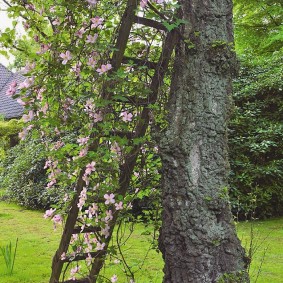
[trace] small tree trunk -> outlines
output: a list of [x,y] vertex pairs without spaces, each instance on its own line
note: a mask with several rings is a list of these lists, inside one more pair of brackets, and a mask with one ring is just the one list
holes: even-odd
[[14,135],[9,136],[10,142],[10,148],[11,148],[17,145],[19,142],[18,134]]
[[232,28],[232,0],[180,0],[182,17],[186,22],[181,32],[183,37],[180,41],[177,48],[170,95],[168,127],[160,143],[161,155],[163,162],[163,221],[160,238],[160,246],[165,262],[165,273],[164,282],[168,283],[201,282],[249,282],[245,264],[245,253],[237,237],[229,204],[227,184],[227,173],[229,169],[227,154],[227,131],[226,127],[230,104],[231,84],[231,73],[235,68],[235,58],[232,48],[233,39]]

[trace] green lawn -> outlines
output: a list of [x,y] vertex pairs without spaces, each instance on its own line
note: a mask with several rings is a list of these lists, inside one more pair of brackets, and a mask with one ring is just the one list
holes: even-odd
[[[18,237],[19,239],[14,271],[12,276],[7,275],[4,259],[0,253],[0,283],[48,283],[51,267],[51,260],[58,245],[61,231],[60,228],[54,231],[51,221],[45,220],[42,212],[27,210],[14,204],[8,204],[0,201],[0,226],[2,229],[0,236],[0,246],[8,245],[11,239],[13,245]],[[148,229],[139,225],[138,229],[132,236],[123,250],[126,258],[136,275],[136,283],[158,283],[162,281],[162,270],[163,264],[160,253],[158,253],[153,250],[149,251],[150,243],[150,236],[140,235]],[[122,271],[122,264],[112,264],[108,269],[103,271],[110,277],[114,274],[118,274],[119,282],[127,282]]]
[[[250,271],[251,282],[264,283],[283,283],[283,218],[279,218],[275,219],[262,221],[253,221],[252,224],[247,222],[238,224],[237,227],[239,236],[242,242],[242,245],[247,249],[249,248],[251,239],[251,234],[253,234],[253,242],[252,246],[254,251],[253,259]],[[261,272],[256,281],[257,274],[260,269]]]
[[[0,242],[0,246],[8,245],[11,240],[13,245],[19,237],[18,247],[14,271],[12,276],[7,275],[4,258],[0,255],[0,283],[44,283],[48,282],[50,271],[51,259],[57,247],[60,235],[60,228],[54,231],[50,221],[43,219],[43,212],[26,210],[16,205],[0,202],[0,223],[1,227]],[[257,283],[278,283],[283,282],[283,218],[264,221],[254,222],[254,246],[258,248],[255,254],[251,270],[251,275],[255,278],[263,257],[266,248],[266,251],[261,270]],[[139,225],[124,250],[125,255],[129,262],[129,264],[136,273],[136,283],[162,282],[162,269],[163,263],[160,255],[151,249],[144,262],[144,258],[148,251],[150,236],[141,235],[145,228]],[[239,236],[242,240],[243,244],[249,246],[250,223],[240,223],[237,226]],[[117,274],[121,283],[127,282],[121,271],[123,264],[111,265],[105,272],[109,276]],[[253,278],[251,282],[256,282]]]

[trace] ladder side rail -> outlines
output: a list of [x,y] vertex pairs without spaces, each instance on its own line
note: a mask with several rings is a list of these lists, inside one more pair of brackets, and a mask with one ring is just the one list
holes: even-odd
[[[178,38],[177,32],[173,30],[167,36],[164,42],[162,52],[150,87],[151,92],[150,97],[150,101],[154,102],[157,101],[159,88],[161,85],[165,76],[170,60],[172,54]],[[119,188],[117,194],[125,196],[129,187],[130,182],[139,152],[140,148],[140,145],[136,145],[132,150],[125,158],[125,162],[120,167],[120,173]],[[105,248],[101,254],[95,258],[90,272],[89,277],[90,283],[96,283],[97,278],[100,271],[103,266],[107,252],[107,249],[113,234],[114,228],[118,218],[119,211],[115,211],[113,218],[109,224],[110,228],[109,232],[110,236],[106,240],[105,244]],[[149,114],[150,108],[147,106],[145,106],[142,111],[141,118],[136,126],[135,133],[136,133],[135,137],[143,137],[145,134],[149,124]]]

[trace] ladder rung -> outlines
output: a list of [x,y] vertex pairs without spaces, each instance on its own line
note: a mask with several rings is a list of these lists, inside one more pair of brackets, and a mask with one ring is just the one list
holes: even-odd
[[131,61],[135,64],[139,66],[145,66],[151,69],[155,69],[157,67],[157,63],[149,61],[136,58],[124,56],[122,62],[125,63],[129,63]]
[[165,26],[161,23],[153,20],[152,19],[142,18],[144,17],[135,16],[134,21],[135,23],[140,24],[157,29],[159,30],[168,31]]
[[[122,62],[132,61],[139,66],[146,66],[151,69],[154,69],[154,75],[149,89],[148,98],[127,97],[128,101],[123,102],[140,105],[145,105],[135,127],[132,133],[124,133],[116,132],[117,135],[134,134],[134,137],[143,137],[147,129],[150,118],[150,109],[146,105],[156,101],[159,88],[162,82],[170,60],[173,49],[177,40],[174,32],[168,32],[162,48],[161,56],[158,63],[148,61],[124,56],[131,30],[134,23],[143,25],[163,31],[168,31],[162,23],[154,20],[135,16],[135,12],[138,4],[138,0],[128,0],[126,8],[122,17],[113,54],[111,61],[113,73],[120,68]],[[76,195],[74,196],[59,247],[53,258],[52,265],[52,272],[49,283],[58,283],[65,263],[74,262],[87,259],[90,255],[93,259],[92,265],[89,274],[89,278],[84,278],[73,280],[68,280],[60,283],[88,283],[93,281],[93,277],[97,276],[102,266],[104,258],[107,253],[107,248],[111,237],[105,241],[105,250],[95,252],[74,254],[73,256],[67,255],[65,259],[61,259],[61,255],[68,250],[72,234],[94,232],[99,232],[100,228],[93,226],[87,226],[82,229],[83,223],[80,223],[78,218],[79,210],[78,206],[79,196],[85,185],[83,178],[84,170],[82,170],[78,179],[76,186]],[[139,150],[139,145],[134,145],[130,152],[126,154],[125,163],[120,164],[119,187],[117,194],[125,195],[127,190],[130,186],[131,175],[135,166]],[[103,86],[102,98],[109,100],[115,95],[107,90],[114,84],[108,83]],[[118,214],[116,214],[110,226],[110,235],[112,234],[117,218]],[[95,141],[89,148],[94,151],[99,145]],[[102,203],[106,200],[102,198],[98,198],[97,203]]]
[[74,256],[66,256],[66,258],[65,259],[61,259],[62,262],[73,262],[83,260],[85,260],[90,254],[92,258],[95,258],[98,254],[99,256],[100,252],[90,252],[88,253],[78,254]]
[[91,281],[87,278],[80,278],[82,279],[78,279],[72,280],[73,279],[69,280],[68,280],[60,282],[61,283],[88,283]]
[[86,226],[82,229],[82,227],[80,226],[76,226],[75,228],[74,226],[73,234],[83,233],[98,232],[101,230],[99,227],[89,226],[90,227]]
[[[123,101],[115,100],[118,102],[124,102],[126,104],[137,105],[135,106],[144,105],[148,105],[154,102],[155,101],[150,101],[149,98],[144,98],[128,97],[124,97],[128,99],[128,101]],[[133,138],[134,134],[133,133],[129,133],[126,135],[124,134],[123,136],[127,136],[128,137]],[[122,136],[121,134],[118,134],[118,136]],[[113,134],[115,134],[114,132]]]
[[[134,137],[134,133],[133,132],[125,131],[110,131],[110,134],[113,136],[118,136],[123,138],[124,137],[129,138],[127,139],[132,139]],[[130,103],[133,104],[130,101],[124,101],[114,100],[117,101],[126,103]],[[129,98],[128,97],[124,97],[127,98],[129,100]]]

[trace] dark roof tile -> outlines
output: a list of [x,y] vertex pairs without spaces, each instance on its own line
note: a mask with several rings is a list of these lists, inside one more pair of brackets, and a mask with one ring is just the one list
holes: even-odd
[[6,92],[13,81],[20,83],[24,81],[25,77],[18,73],[13,73],[1,64],[0,65],[0,115],[4,115],[4,119],[18,118],[22,116],[23,112],[23,108],[17,101],[10,97],[6,95]]

